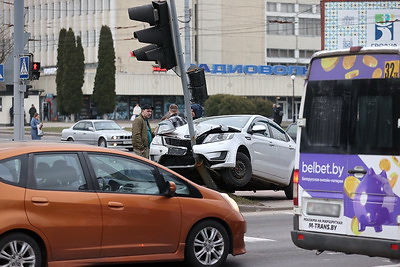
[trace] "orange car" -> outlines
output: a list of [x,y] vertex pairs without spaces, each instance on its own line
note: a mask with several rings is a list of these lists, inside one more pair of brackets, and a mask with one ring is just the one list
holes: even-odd
[[98,147],[73,144],[55,144],[40,142],[10,142],[0,143],[0,266],[88,266],[96,264],[185,260],[189,266],[220,266],[225,261],[228,254],[237,255],[245,253],[244,234],[246,230],[246,223],[238,208],[236,202],[227,195],[199,186],[176,173],[160,165],[127,152]]

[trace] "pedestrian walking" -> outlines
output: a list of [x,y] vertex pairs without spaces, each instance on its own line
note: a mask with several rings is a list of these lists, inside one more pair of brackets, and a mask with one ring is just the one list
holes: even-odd
[[33,118],[35,113],[37,113],[37,111],[33,103],[31,106],[31,107],[28,112],[29,112],[30,117],[29,122],[31,122],[32,118]]
[[30,122],[31,130],[31,136],[32,140],[41,140],[43,134],[42,130],[43,126],[43,124],[40,120],[40,115],[37,113],[36,112]]

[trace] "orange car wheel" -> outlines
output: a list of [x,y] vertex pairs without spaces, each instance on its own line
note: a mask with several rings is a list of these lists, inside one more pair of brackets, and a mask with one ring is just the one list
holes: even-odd
[[34,239],[27,235],[20,233],[13,233],[8,235],[7,235],[0,239],[0,266],[21,266],[42,267],[42,258],[41,251],[38,244]]
[[185,260],[188,266],[199,267],[209,266],[214,267],[220,266],[225,262],[230,248],[229,241],[229,237],[225,228],[218,222],[210,220],[206,220],[196,225],[190,232],[187,239],[185,253]]

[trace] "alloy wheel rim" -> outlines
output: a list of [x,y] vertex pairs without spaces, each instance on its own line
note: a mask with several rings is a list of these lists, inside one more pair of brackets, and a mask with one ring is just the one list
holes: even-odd
[[23,241],[13,240],[5,245],[0,252],[0,266],[33,267],[35,266],[36,258],[35,253],[32,247],[28,243]]
[[225,248],[224,238],[218,229],[212,227],[208,227],[201,230],[196,236],[194,240],[194,250],[195,256],[200,263],[204,265],[212,265],[216,263],[220,260],[223,255]]

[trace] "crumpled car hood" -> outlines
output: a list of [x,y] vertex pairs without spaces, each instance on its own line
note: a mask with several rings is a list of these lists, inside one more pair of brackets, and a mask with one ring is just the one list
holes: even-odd
[[[240,132],[241,130],[237,128],[224,125],[215,125],[203,123],[201,124],[194,124],[195,138],[196,138],[206,133],[213,133],[232,132]],[[189,129],[188,124],[178,127],[173,131],[167,134],[163,134],[163,135],[172,136],[182,139],[190,139]]]

